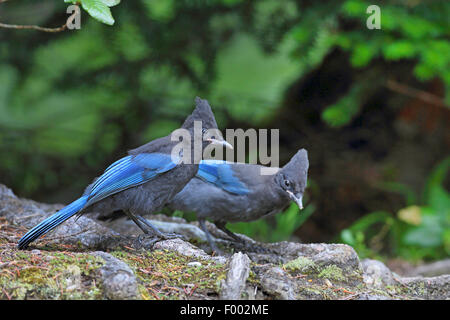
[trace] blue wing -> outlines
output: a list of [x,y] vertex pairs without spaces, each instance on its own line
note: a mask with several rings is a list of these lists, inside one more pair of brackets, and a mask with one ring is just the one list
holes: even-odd
[[21,249],[25,248],[33,241],[49,231],[53,229],[86,207],[94,203],[111,195],[131,187],[139,185],[149,181],[161,173],[169,171],[177,165],[179,159],[172,160],[170,155],[155,153],[145,153],[134,156],[127,156],[115,162],[107,168],[104,172],[85,193],[83,196],[46,219],[30,230],[19,240],[18,247]]
[[132,187],[145,183],[159,175],[172,169],[177,165],[177,159],[172,160],[171,156],[167,154],[157,153],[145,153],[136,155],[130,155],[120,159],[109,166],[101,176],[97,179],[89,190],[85,193],[88,197],[85,207],[86,207],[111,195]]
[[232,167],[229,162],[224,161],[220,160],[202,160],[199,165],[199,169],[196,176],[223,189],[231,193],[242,195],[248,194],[250,192],[245,185],[239,178],[235,177]]

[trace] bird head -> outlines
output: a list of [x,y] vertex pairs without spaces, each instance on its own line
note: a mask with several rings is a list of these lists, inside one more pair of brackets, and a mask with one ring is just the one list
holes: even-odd
[[281,188],[291,200],[296,202],[300,209],[303,209],[302,199],[307,182],[307,175],[309,164],[307,153],[306,149],[300,149],[291,159],[276,175],[276,180]]
[[[182,128],[189,130],[191,134],[194,139],[202,139],[203,145],[204,149],[208,144],[212,144],[221,145],[231,149],[234,148],[226,141],[225,141],[218,127],[213,113],[209,104],[207,100],[196,97],[195,100],[196,107],[190,116],[188,116],[183,125]],[[199,125],[201,124],[201,132],[197,133],[195,129],[196,123]],[[201,136],[196,136],[197,134],[201,134]]]

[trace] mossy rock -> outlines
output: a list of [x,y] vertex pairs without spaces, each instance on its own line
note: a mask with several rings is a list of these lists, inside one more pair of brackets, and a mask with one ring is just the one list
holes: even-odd
[[346,279],[343,272],[340,268],[335,265],[330,265],[326,267],[318,274],[318,278],[323,278],[331,280],[340,281],[345,281]]
[[317,272],[318,268],[318,267],[315,262],[310,259],[306,257],[301,256],[284,264],[283,267],[285,269],[292,272],[297,272],[307,274]]

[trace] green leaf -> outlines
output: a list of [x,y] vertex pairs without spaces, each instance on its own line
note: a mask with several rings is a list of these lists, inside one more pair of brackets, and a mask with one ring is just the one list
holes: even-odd
[[345,230],[341,231],[341,240],[345,243],[349,245],[350,245],[354,246],[356,242],[352,232],[348,229],[343,229]]
[[377,184],[377,187],[383,190],[390,192],[398,193],[404,196],[407,204],[408,206],[413,205],[418,203],[418,201],[415,193],[411,187],[405,184],[397,182],[384,182]]
[[109,7],[117,5],[121,0],[81,0],[81,4],[84,10],[86,10],[92,17],[101,22],[109,25],[113,25],[115,21],[112,16],[111,11]]
[[438,211],[444,212],[448,212],[450,205],[450,198],[448,193],[443,186],[444,181],[447,176],[450,166],[450,157],[447,157],[436,166],[433,170],[428,179],[426,187],[424,193],[423,198],[425,203],[430,206],[434,209]]
[[434,215],[425,215],[423,218],[423,222],[421,226],[414,228],[405,234],[403,241],[408,245],[417,245],[423,247],[436,247],[443,244],[443,230],[440,224],[440,221],[438,217]]
[[420,63],[416,65],[414,69],[414,73],[417,78],[422,81],[428,80],[434,76],[436,72],[435,71],[434,69],[427,64],[425,63]]
[[365,231],[370,227],[376,223],[391,223],[393,219],[392,215],[390,213],[383,211],[377,211],[369,214],[361,218],[354,223],[353,223],[351,227],[347,228],[349,230],[353,232],[360,231]]
[[[99,0],[97,1],[101,2],[107,6],[110,7],[118,5],[121,1],[122,0]],[[72,3],[74,4],[78,2],[80,0],[64,0],[65,3]],[[83,0],[80,1],[83,2]]]
[[315,210],[315,206],[312,204],[308,205],[304,210],[300,210],[296,204],[292,203],[286,211],[282,213],[277,215],[275,218],[277,222],[277,226],[274,232],[280,235],[278,239],[274,239],[275,241],[283,238],[287,239],[290,235],[304,223]]
[[353,118],[359,112],[361,103],[360,100],[362,89],[361,85],[355,84],[350,90],[348,94],[341,98],[334,104],[329,106],[323,111],[321,116],[323,121],[327,123],[330,127],[340,127],[345,125],[349,123]]
[[356,67],[362,67],[367,65],[371,60],[375,54],[376,52],[375,48],[365,43],[358,43],[355,47],[352,53],[351,60],[352,65]]
[[450,229],[448,229],[444,231],[443,235],[444,249],[449,256],[450,254]]
[[102,2],[109,7],[115,6],[119,4],[122,1],[120,0],[101,0],[101,2]]
[[387,45],[383,48],[383,52],[384,56],[387,60],[396,60],[404,58],[410,58],[414,56],[416,52],[414,45],[410,42],[406,41],[397,41],[395,42]]
[[343,4],[341,9],[343,12],[345,14],[352,17],[360,17],[366,13],[366,11],[367,5],[360,1],[350,0],[351,1],[347,1]]
[[148,1],[143,1],[143,3],[147,9],[147,13],[151,19],[163,22],[167,21],[173,18],[175,11],[175,0],[163,0],[165,1],[157,0],[146,0]]

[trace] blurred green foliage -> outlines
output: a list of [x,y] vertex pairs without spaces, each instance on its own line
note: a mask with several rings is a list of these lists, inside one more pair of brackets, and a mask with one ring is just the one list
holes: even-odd
[[[450,166],[450,156],[437,166],[430,175],[421,200],[413,196],[413,192],[408,192],[407,202],[408,206],[398,211],[396,215],[388,212],[373,212],[360,219],[351,226],[341,232],[340,240],[354,247],[362,257],[381,258],[385,255],[402,257],[409,260],[440,259],[450,256],[450,195],[443,186],[443,181],[449,172]],[[402,190],[408,189],[404,185]]]
[[[0,182],[7,184],[22,196],[48,200],[71,199],[110,163],[130,149],[167,133],[178,126],[191,109],[195,95],[207,97],[213,106],[220,128],[225,128],[230,121],[250,122],[254,127],[262,126],[280,110],[289,85],[320,67],[327,55],[338,49],[348,53],[352,77],[351,87],[322,111],[322,120],[330,127],[344,127],[362,111],[367,99],[390,78],[399,75],[390,73],[395,62],[409,65],[418,84],[437,77],[444,84],[446,105],[450,104],[450,58],[449,29],[450,1],[384,1],[381,5],[381,30],[366,29],[367,9],[371,2],[359,0],[322,1],[266,0],[253,1],[235,0],[190,1],[186,0],[140,0],[124,2],[114,8],[114,19],[108,7],[118,4],[118,0],[82,0],[81,5],[90,15],[111,27],[90,18],[83,12],[81,30],[52,34],[23,30],[0,29]],[[445,173],[440,169],[427,187],[426,197],[420,206],[421,225],[413,226],[389,213],[373,213],[343,232],[342,240],[352,244],[361,252],[368,250],[366,232],[375,222],[387,225],[387,233],[400,242],[392,241],[396,253],[409,258],[439,256],[448,251],[449,236],[442,207],[448,205],[448,193],[437,187]],[[65,18],[66,4],[59,0],[1,2],[0,21],[19,24],[60,25]],[[321,199],[312,199],[310,205],[299,213],[297,206],[292,206],[269,225],[262,221],[232,226],[233,230],[271,241],[287,239],[314,210],[314,202]],[[437,231],[435,237],[422,237],[431,230]],[[408,198],[408,206],[421,203]],[[414,252],[401,249],[407,246],[416,248]]]

